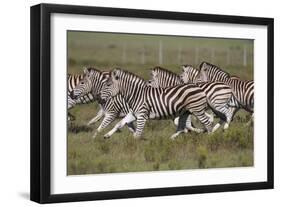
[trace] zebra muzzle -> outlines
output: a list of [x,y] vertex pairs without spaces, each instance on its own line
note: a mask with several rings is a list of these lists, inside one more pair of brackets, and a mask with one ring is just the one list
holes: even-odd
[[72,92],[71,90],[70,95],[70,96],[72,99],[76,99],[78,96],[75,95],[73,90]]

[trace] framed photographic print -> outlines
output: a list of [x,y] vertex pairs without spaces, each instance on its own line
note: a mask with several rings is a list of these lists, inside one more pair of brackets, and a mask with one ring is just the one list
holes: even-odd
[[217,192],[273,188],[273,25],[273,19],[269,18],[234,16],[110,8],[46,4],[31,6],[31,200],[42,203],[94,200]]

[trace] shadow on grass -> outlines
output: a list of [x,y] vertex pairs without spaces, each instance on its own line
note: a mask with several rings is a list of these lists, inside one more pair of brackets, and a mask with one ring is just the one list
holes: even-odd
[[78,125],[72,122],[71,121],[68,125],[68,132],[74,133],[76,134],[80,132],[91,132],[92,130],[92,128],[86,125]]

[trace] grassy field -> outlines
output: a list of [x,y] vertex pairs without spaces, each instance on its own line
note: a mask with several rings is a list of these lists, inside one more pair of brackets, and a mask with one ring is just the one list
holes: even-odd
[[[143,140],[135,140],[132,135],[126,127],[119,133],[114,134],[111,139],[104,140],[102,136],[114,126],[115,122],[93,140],[92,135],[100,123],[87,127],[87,122],[96,115],[98,108],[96,103],[90,104],[79,105],[69,111],[77,118],[72,122],[68,123],[68,140],[67,169],[68,175],[103,173],[186,169],[253,166],[253,126],[245,126],[249,119],[249,114],[242,110],[238,112],[227,132],[220,129],[212,135],[190,133],[182,135],[172,142],[169,138],[174,132],[176,128],[171,120],[150,120],[146,123]],[[158,36],[134,35],[118,35],[98,33],[76,32],[68,32],[68,73],[81,73],[84,66],[93,66],[102,70],[107,70],[117,67],[121,67],[137,74],[147,79],[149,78],[149,69],[157,65],[167,68],[180,74],[180,64],[191,64],[196,67],[204,60],[217,64],[233,75],[236,75],[244,79],[253,79],[253,42],[249,40],[214,39]],[[195,126],[202,127],[195,119]],[[245,66],[245,53],[246,52],[247,63]],[[159,54],[161,48],[161,59]]]

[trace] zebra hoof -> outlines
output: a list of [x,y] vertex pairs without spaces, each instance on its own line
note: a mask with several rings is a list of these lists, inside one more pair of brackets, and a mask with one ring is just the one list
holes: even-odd
[[215,132],[220,126],[220,124],[218,122],[213,128],[211,132]]
[[179,121],[179,117],[176,117],[174,120],[175,127],[176,126],[178,126]]
[[173,134],[170,138],[171,140],[175,140],[176,138],[179,134],[180,133],[177,133]]
[[225,123],[223,129],[225,130],[229,128],[229,124],[227,123]]
[[194,129],[195,132],[199,134],[199,133],[203,133],[205,131],[202,129]]
[[106,133],[103,137],[104,139],[108,139],[112,136],[111,135],[107,133],[107,135]]

